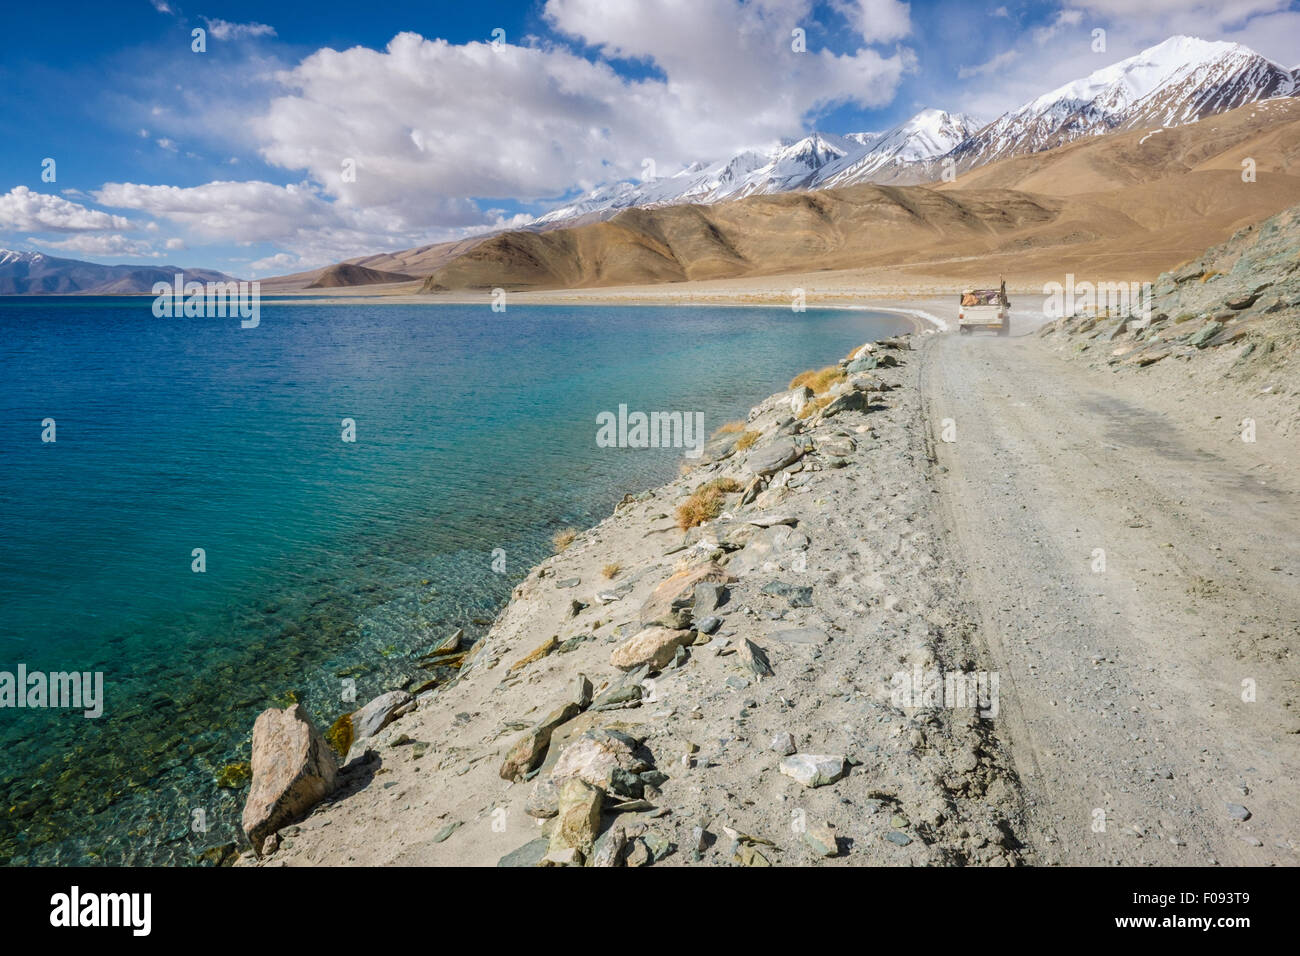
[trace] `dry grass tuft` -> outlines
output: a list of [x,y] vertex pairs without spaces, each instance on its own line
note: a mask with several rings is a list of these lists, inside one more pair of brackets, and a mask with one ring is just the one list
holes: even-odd
[[744,431],[746,427],[746,421],[738,420],[722,424],[713,434],[714,436],[735,433]]
[[724,494],[740,492],[744,489],[744,485],[737,479],[731,476],[722,476],[714,479],[698,487],[697,491],[713,488]]
[[684,503],[677,508],[676,515],[678,527],[684,531],[717,517],[721,513],[723,505],[722,493],[715,488],[705,486],[688,497]]
[[555,533],[551,539],[555,552],[559,553],[567,549],[577,537],[577,530],[573,528],[566,528]]
[[761,433],[757,431],[746,431],[735,444],[735,451],[744,451],[753,445],[760,436]]
[[611,579],[617,576],[622,571],[622,566],[616,562],[604,565],[600,573],[607,579]]
[[820,394],[824,392],[836,383],[845,379],[845,374],[837,364],[817,370],[810,370],[803,372],[791,380],[789,388],[793,389],[803,385],[812,389],[815,394]]

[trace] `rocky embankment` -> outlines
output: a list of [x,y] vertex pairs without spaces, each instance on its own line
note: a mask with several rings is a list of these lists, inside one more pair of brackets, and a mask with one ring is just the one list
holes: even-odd
[[905,696],[913,679],[934,694],[936,675],[988,671],[933,513],[930,453],[908,337],[865,345],[837,365],[801,377],[797,388],[770,397],[717,435],[674,483],[625,499],[605,522],[576,536],[526,577],[487,635],[465,653],[456,634],[426,657],[462,660],[456,677],[417,694],[393,691],[359,709],[330,739],[351,744],[342,765],[299,707],[263,713],[254,730],[251,788],[243,824],[256,850],[243,848],[240,865],[422,864],[427,865],[1012,865],[1025,861],[1020,787],[985,712],[997,699],[957,701]]
[[1066,317],[1043,326],[1039,334],[1070,356],[1122,372],[1137,371],[1151,378],[1150,386],[1221,408],[1230,406],[1249,416],[1267,415],[1280,435],[1294,435],[1300,428],[1300,405],[1295,400],[1295,361],[1300,348],[1300,209],[1299,205],[1240,231],[1225,243],[1207,250],[1201,257],[1159,277],[1153,288],[1150,315],[1141,317],[1089,313]]

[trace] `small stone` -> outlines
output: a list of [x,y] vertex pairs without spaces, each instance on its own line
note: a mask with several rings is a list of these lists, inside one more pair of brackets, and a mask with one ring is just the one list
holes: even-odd
[[548,855],[549,841],[544,836],[527,843],[501,858],[497,863],[497,867],[531,867],[536,866]]
[[398,690],[389,692],[375,698],[351,715],[351,722],[355,740],[373,736],[389,724],[395,717],[395,711],[413,700],[408,692]]
[[885,840],[901,847],[907,846],[912,842],[912,838],[906,834],[898,830],[891,830],[884,835]]
[[771,750],[783,756],[788,756],[797,753],[797,747],[793,735],[787,731],[776,735],[772,739],[770,745]]
[[838,853],[838,844],[833,830],[829,824],[825,822],[809,824],[803,835],[804,842],[810,846],[814,852],[823,857],[835,857]]
[[779,766],[780,772],[791,777],[806,787],[814,788],[831,784],[842,778],[845,772],[845,759],[841,755],[793,754],[782,759]]
[[575,867],[582,866],[584,858],[580,850],[573,847],[560,847],[550,849],[542,861],[549,866],[571,866]]
[[701,633],[707,635],[711,635],[717,631],[722,622],[721,618],[714,616],[710,616],[704,618],[696,623],[696,629]]
[[651,854],[645,843],[640,837],[631,842],[626,854],[626,865],[629,867],[639,867],[648,866],[651,861]]
[[594,844],[599,826],[603,799],[603,792],[577,777],[571,777],[564,782],[560,789],[558,815],[550,836],[550,855],[567,848],[577,849],[585,854]]
[[737,656],[744,666],[757,676],[771,676],[773,672],[768,657],[764,651],[748,639],[743,639],[737,647]]
[[619,865],[624,850],[627,844],[626,832],[622,825],[616,824],[604,832],[596,841],[587,865],[594,867],[614,867]]
[[694,603],[693,608],[695,616],[706,616],[711,614],[726,602],[728,591],[724,584],[713,581],[705,581],[695,585],[694,592]]
[[643,838],[644,842],[653,862],[658,862],[666,857],[676,850],[676,845],[660,834],[651,831]]
[[574,681],[572,694],[573,702],[577,704],[580,709],[585,709],[590,706],[593,698],[593,686],[591,681],[583,674],[578,674]]
[[1252,814],[1245,806],[1231,802],[1225,804],[1229,815],[1233,819],[1241,821],[1245,821],[1250,819]]
[[450,837],[462,824],[459,820],[449,823],[439,830],[437,834],[432,838],[432,842],[437,843],[441,843]]
[[661,670],[674,660],[677,650],[693,642],[695,638],[695,632],[688,630],[680,630],[659,626],[652,626],[642,630],[614,649],[610,658],[611,665],[627,672],[643,665],[648,665],[655,670]]
[[748,844],[741,844],[737,848],[733,858],[745,866],[770,867],[772,863],[755,847]]

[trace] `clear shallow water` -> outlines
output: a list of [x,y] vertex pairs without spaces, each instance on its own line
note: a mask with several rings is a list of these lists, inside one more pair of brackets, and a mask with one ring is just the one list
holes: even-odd
[[[0,863],[187,862],[204,848],[233,839],[245,792],[218,788],[214,779],[225,764],[246,760],[253,717],[296,694],[321,726],[351,707],[338,699],[342,676],[354,677],[360,702],[418,675],[411,656],[459,625],[480,634],[527,569],[547,554],[554,530],[601,521],[620,498],[673,477],[680,451],[597,448],[595,416],[626,403],[631,410],[703,412],[707,433],[782,386],[801,369],[834,361],[855,344],[908,328],[900,316],[838,310],[511,307],[502,315],[483,306],[263,305],[260,328],[245,330],[230,319],[155,319],[148,299],[0,299],[0,670],[104,671],[106,711],[97,721],[64,711],[0,710]],[[57,421],[57,443],[41,443],[41,420]],[[207,573],[191,572],[192,549],[206,549]],[[356,420],[357,442],[341,441],[342,418]],[[506,552],[506,574],[492,572],[492,551]],[[207,833],[189,828],[196,808],[207,815]]]

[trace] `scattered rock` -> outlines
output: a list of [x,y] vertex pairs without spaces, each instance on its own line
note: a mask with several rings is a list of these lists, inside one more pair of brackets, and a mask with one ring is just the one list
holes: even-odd
[[595,842],[600,821],[604,793],[576,776],[566,780],[560,788],[558,812],[550,837],[549,854],[566,849],[575,849],[585,857]]
[[728,591],[725,585],[714,581],[707,581],[696,584],[694,591],[694,597],[693,612],[696,617],[710,615],[724,604],[725,604],[728,596]]
[[1250,819],[1252,815],[1250,811],[1243,805],[1229,802],[1225,804],[1229,815],[1233,819],[1240,821],[1245,821]]
[[252,783],[242,816],[242,826],[255,852],[260,855],[265,839],[281,827],[302,816],[335,789],[338,766],[334,753],[298,703],[283,710],[267,709],[258,716],[253,727],[251,764]]
[[508,752],[499,773],[501,779],[517,783],[542,762],[555,730],[582,711],[579,704],[572,701],[553,711],[535,726],[523,734]]
[[817,854],[822,857],[835,857],[838,853],[838,845],[835,834],[829,823],[819,822],[808,825],[803,835],[804,842]]
[[614,649],[610,658],[611,665],[627,672],[647,664],[652,670],[661,670],[673,661],[678,649],[690,645],[695,640],[696,632],[689,630],[678,630],[660,626],[653,626],[642,630]]
[[775,735],[772,739],[770,745],[771,750],[783,756],[794,755],[797,751],[797,746],[792,734],[788,732],[783,732]]
[[389,724],[396,717],[395,712],[414,699],[405,691],[398,690],[388,692],[375,698],[351,715],[351,724],[355,739],[372,737]]
[[622,855],[627,843],[626,831],[622,825],[616,824],[602,833],[595,843],[587,865],[594,867],[614,867],[620,864]]
[[767,654],[759,647],[747,639],[743,639],[737,646],[737,657],[744,666],[757,676],[761,677],[774,675]]
[[552,636],[527,655],[510,666],[508,673],[512,674],[528,665],[549,655],[559,646],[558,636]]
[[656,587],[641,608],[640,617],[643,626],[657,625],[677,629],[689,627],[692,618],[696,587],[702,583],[729,584],[733,579],[724,568],[713,562],[708,562],[677,572]]
[[1223,323],[1216,321],[1211,321],[1203,327],[1188,340],[1188,344],[1201,348],[1205,348],[1209,343],[1224,327]]
[[814,788],[834,783],[844,776],[846,769],[844,756],[836,755],[796,754],[786,757],[780,762],[779,771],[807,787]]
[[813,588],[809,586],[792,585],[782,581],[773,581],[762,588],[762,593],[779,597],[784,597],[792,608],[813,606]]
[[549,840],[543,837],[531,841],[499,859],[497,867],[533,867],[538,865],[547,855],[549,848]]
[[746,467],[755,475],[766,476],[777,472],[798,460],[803,454],[803,450],[792,443],[788,442],[777,442],[770,446],[751,452],[746,462]]
[[797,415],[809,401],[814,397],[814,391],[806,386],[800,386],[791,390],[789,394],[789,402],[791,410]]

